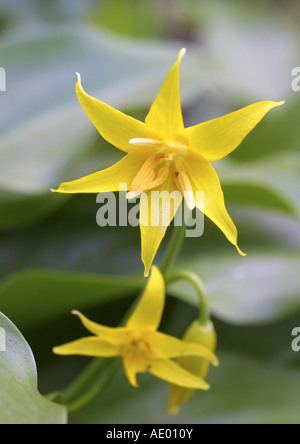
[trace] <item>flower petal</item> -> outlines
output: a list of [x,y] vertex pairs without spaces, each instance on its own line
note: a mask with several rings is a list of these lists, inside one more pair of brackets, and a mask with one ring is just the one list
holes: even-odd
[[188,139],[190,149],[194,150],[198,152],[209,161],[212,162],[222,159],[236,149],[247,135],[263,118],[271,109],[282,105],[286,102],[278,102],[266,101],[250,105],[237,111],[224,116],[192,127],[186,128],[185,132]]
[[136,147],[132,146],[129,141],[134,138],[153,138],[154,134],[147,130],[145,124],[125,114],[90,96],[83,90],[81,83],[81,78],[78,73],[78,81],[76,85],[76,92],[80,104],[87,115],[104,139],[121,150],[126,152],[130,152],[136,150]]
[[[50,190],[54,192],[74,194],[77,193],[95,193],[111,191],[120,191],[120,184],[127,184],[128,189],[136,175],[149,155],[149,150],[143,150],[139,152],[130,153],[124,157],[119,162],[108,168],[73,181],[62,183],[57,190]],[[124,188],[122,185],[122,192]]]
[[155,376],[163,380],[177,385],[183,387],[195,389],[205,390],[209,390],[210,386],[206,382],[200,378],[192,374],[185,370],[173,361],[166,359],[150,359],[150,365],[148,371]]
[[73,311],[72,313],[78,316],[86,329],[90,332],[97,336],[102,340],[110,342],[117,346],[122,344],[127,341],[128,334],[128,330],[123,327],[113,328],[104,326],[95,322],[91,321],[78,311]]
[[140,223],[142,250],[142,258],[145,268],[145,276],[148,276],[152,263],[168,227],[175,215],[182,201],[182,196],[170,175],[165,183],[158,188],[154,194],[153,192],[143,193],[141,197],[140,208]]
[[[210,163],[199,155],[190,151],[189,154],[189,160],[187,164],[188,172],[190,178],[193,184],[195,195],[196,206],[209,218],[218,226],[232,244],[235,245],[239,253],[244,256],[246,255],[239,249],[237,242],[237,230],[232,220],[229,215],[225,206],[224,196],[218,176],[216,172]],[[204,192],[204,209],[203,206],[203,202],[197,198],[196,193],[197,191]]]
[[60,346],[54,348],[53,351],[55,354],[64,355],[80,355],[94,357],[115,357],[121,354],[120,348],[113,344],[107,341],[100,339],[96,337],[86,337],[73,342]]
[[149,366],[148,361],[148,360],[145,355],[137,353],[133,353],[123,357],[123,363],[126,376],[129,382],[133,387],[138,388],[138,385],[136,377],[137,374],[146,372]]
[[147,116],[145,121],[147,129],[154,131],[159,135],[159,140],[164,140],[177,141],[186,144],[187,140],[184,131],[184,126],[181,107],[179,85],[179,69],[181,61],[186,51],[182,49],[179,54],[178,59],[171,69],[158,95],[154,101]]
[[149,343],[150,346],[153,352],[159,356],[166,358],[173,358],[185,356],[194,356],[206,358],[209,361],[218,367],[219,362],[217,358],[208,348],[195,343],[184,341],[160,332],[156,332],[148,335],[146,339]]
[[165,285],[163,277],[160,271],[157,267],[153,266],[151,272],[151,274],[144,292],[139,303],[134,312],[128,321],[126,326],[128,329],[139,330],[157,330],[160,324],[165,304]]

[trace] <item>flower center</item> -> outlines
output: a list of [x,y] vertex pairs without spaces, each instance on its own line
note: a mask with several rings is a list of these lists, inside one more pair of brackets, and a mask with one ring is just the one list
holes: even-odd
[[154,148],[155,153],[150,156],[142,166],[131,184],[130,191],[126,194],[127,199],[132,199],[138,196],[143,192],[150,191],[163,185],[171,174],[177,187],[185,198],[188,208],[191,209],[195,208],[195,200],[192,185],[185,166],[186,162],[185,157],[185,153],[187,146],[176,142],[165,142],[154,139],[142,138],[130,139],[129,143],[135,146],[143,147]]

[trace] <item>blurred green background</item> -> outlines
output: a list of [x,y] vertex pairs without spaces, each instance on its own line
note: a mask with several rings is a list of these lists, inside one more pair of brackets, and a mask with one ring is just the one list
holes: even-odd
[[[0,0],[0,66],[6,69],[6,91],[0,93],[0,309],[24,335],[36,358],[40,393],[44,394],[64,388],[88,361],[83,358],[52,356],[52,346],[80,337],[86,333],[70,315],[70,309],[79,309],[96,321],[116,326],[138,290],[142,271],[139,230],[134,228],[99,228],[96,224],[96,196],[62,196],[49,193],[61,183],[112,165],[122,154],[100,138],[77,102],[74,89],[76,71],[81,73],[85,89],[92,95],[142,120],[180,49],[187,48],[181,71],[181,92],[186,126],[217,117],[259,100],[286,100],[285,106],[271,112],[232,155],[215,165],[222,182],[228,208],[239,230],[240,246],[249,255],[242,259],[218,230],[207,219],[203,238],[187,239],[178,264],[199,274],[206,285],[219,338],[218,355],[222,365],[210,373],[211,392],[197,394],[178,416],[171,417],[166,414],[167,385],[146,375],[140,377],[140,390],[130,388],[122,371],[103,394],[85,409],[69,418],[72,423],[300,423],[300,355],[291,350],[292,329],[300,325],[300,180],[300,93],[292,90],[292,69],[300,65],[299,5],[295,1],[149,0]],[[197,298],[188,285],[171,286],[162,329],[179,336],[197,315]],[[19,401],[18,410],[4,413],[4,405],[12,395],[3,383],[0,405],[0,423],[39,421],[63,422],[63,411],[49,412],[52,403],[41,408],[32,398],[30,416],[26,404]],[[29,352],[13,325],[10,337]],[[169,236],[168,232],[156,261],[160,260]],[[37,375],[32,361],[30,372],[33,382]],[[20,382],[16,376],[15,389],[19,394]],[[0,326],[6,322],[1,316]]]

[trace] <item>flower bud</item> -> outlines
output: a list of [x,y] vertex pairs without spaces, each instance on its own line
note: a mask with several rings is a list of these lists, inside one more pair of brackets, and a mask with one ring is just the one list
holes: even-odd
[[[215,352],[217,344],[217,336],[212,322],[211,321],[205,326],[199,325],[199,321],[197,320],[188,328],[183,337],[183,340],[201,345],[206,347],[213,352]],[[186,370],[203,379],[207,377],[209,370],[210,364],[207,359],[200,357],[195,357],[185,356],[177,359],[178,364]],[[168,409],[169,413],[174,414],[178,413],[180,407],[190,399],[195,390],[189,389],[172,384],[170,386],[170,392]]]

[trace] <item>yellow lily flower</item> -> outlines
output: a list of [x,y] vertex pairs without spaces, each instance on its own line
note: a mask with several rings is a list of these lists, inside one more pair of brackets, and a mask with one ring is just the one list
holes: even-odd
[[103,326],[89,320],[79,312],[73,312],[79,316],[82,323],[94,336],[85,338],[54,348],[54,353],[62,355],[80,355],[98,357],[114,357],[121,356],[127,378],[132,386],[138,387],[136,377],[138,373],[148,372],[163,380],[183,387],[195,389],[208,390],[210,386],[202,379],[184,369],[172,359],[182,356],[192,356],[203,357],[218,366],[218,360],[208,348],[181,340],[157,331],[162,318],[165,302],[165,286],[163,277],[158,268],[153,267],[148,283],[140,301],[125,327],[112,328]]
[[[142,192],[140,206],[140,222],[142,249],[142,258],[145,268],[145,276],[148,276],[151,265],[168,226],[172,220],[184,196],[190,209],[197,207],[220,228],[231,243],[236,246],[240,254],[244,255],[237,245],[237,230],[225,207],[224,197],[218,176],[211,164],[223,158],[232,152],[272,108],[282,105],[284,102],[266,101],[254,104],[222,117],[185,129],[182,114],[179,87],[179,68],[186,49],[182,49],[175,64],[170,71],[158,95],[152,105],[144,123],[129,116],[86,94],[82,87],[79,73],[76,91],[80,104],[103,138],[119,149],[127,153],[119,162],[109,168],[70,182],[62,183],[56,192],[63,193],[97,193],[107,191],[119,191],[121,183],[128,184],[128,199],[136,197]],[[161,192],[166,191],[170,194],[174,191],[180,191],[179,198],[172,199],[165,193],[162,199],[151,199],[151,191],[155,190]],[[205,206],[197,202],[196,195],[197,190],[205,193]],[[159,224],[152,224],[150,218],[154,213],[159,220]]]

